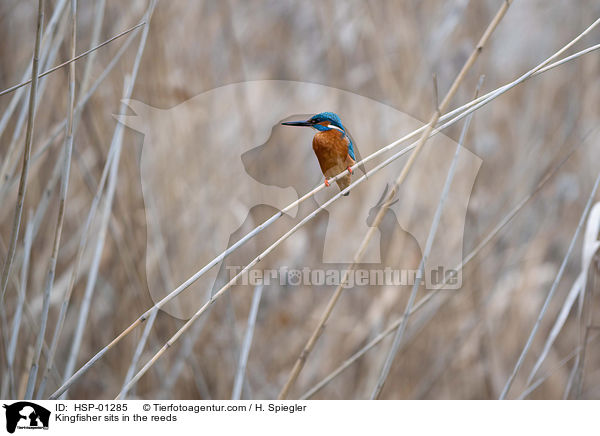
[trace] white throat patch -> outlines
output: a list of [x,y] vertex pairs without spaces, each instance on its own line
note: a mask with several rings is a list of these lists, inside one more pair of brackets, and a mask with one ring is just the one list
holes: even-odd
[[330,129],[335,129],[339,131],[343,132],[343,129],[340,128],[334,125],[330,124],[327,127]]

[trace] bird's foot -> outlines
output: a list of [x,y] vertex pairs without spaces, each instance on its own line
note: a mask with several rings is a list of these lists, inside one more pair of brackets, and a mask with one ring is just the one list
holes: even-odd
[[347,168],[348,172],[352,175],[353,173],[353,171],[351,167],[352,166],[348,166]]
[[329,187],[330,185],[329,181],[326,177],[325,179],[325,183],[324,181],[326,187]]

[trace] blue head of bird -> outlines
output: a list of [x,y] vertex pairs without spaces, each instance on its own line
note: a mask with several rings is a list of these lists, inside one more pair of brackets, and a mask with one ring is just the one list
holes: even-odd
[[298,126],[311,127],[321,132],[327,131],[335,129],[340,131],[348,138],[349,142],[348,153],[352,159],[356,160],[354,153],[353,144],[351,139],[341,121],[340,117],[336,114],[332,112],[321,112],[304,121],[284,122],[280,124],[290,126]]

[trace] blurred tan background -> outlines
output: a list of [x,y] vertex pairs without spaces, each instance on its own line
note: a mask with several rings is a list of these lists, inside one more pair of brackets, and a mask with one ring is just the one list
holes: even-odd
[[[464,146],[483,160],[469,201],[462,253],[467,255],[525,195],[575,146],[574,154],[463,273],[463,289],[441,293],[412,318],[382,396],[391,399],[497,399],[516,362],[563,259],[600,168],[598,117],[600,57],[594,52],[524,83],[476,112]],[[272,79],[314,83],[366,97],[418,120],[427,121],[434,108],[431,74],[437,74],[440,96],[445,93],[502,2],[498,0],[398,1],[162,1],[155,7],[132,98],[154,108],[167,110],[215,88],[240,82]],[[148,237],[157,237],[148,220],[140,167],[144,135],[125,127],[116,188],[97,277],[90,295],[90,309],[76,354],[76,370],[153,304],[150,287],[175,288],[161,268],[164,263],[203,266],[210,258],[199,243],[197,260],[162,231],[163,252],[147,252]],[[42,308],[42,295],[56,224],[58,187],[51,180],[65,137],[57,127],[67,113],[67,68],[41,79],[32,155],[40,154],[31,169],[17,254],[3,303],[6,315],[5,332],[11,331],[20,287],[27,278],[24,314],[14,358],[15,394],[23,395]],[[229,399],[252,298],[252,287],[238,286],[223,296],[149,371],[130,393],[131,398]],[[485,75],[482,94],[509,82],[553,54],[600,16],[600,5],[593,1],[515,0],[453,100],[452,109],[472,99],[480,75]],[[50,343],[64,294],[73,270],[84,224],[105,164],[123,94],[124,79],[132,70],[141,30],[85,105],[75,135],[67,209],[45,342]],[[249,356],[242,398],[275,399],[331,296],[332,287],[265,287]],[[298,398],[402,315],[411,288],[372,287],[346,290],[289,398]],[[21,82],[34,46],[37,1],[4,0],[0,6],[0,89]],[[140,22],[149,2],[79,1],[77,54]],[[25,91],[0,136],[3,181],[0,200],[0,252],[5,259],[16,197],[24,135]],[[120,391],[143,327],[124,339],[71,388],[69,399],[111,399]],[[549,375],[529,398],[561,399],[568,384],[586,318],[578,315],[576,304],[537,376]],[[80,315],[104,206],[101,201],[73,291],[46,396],[61,385]],[[312,397],[323,399],[365,399],[370,395],[392,340],[388,337]],[[508,398],[516,398],[527,389],[527,379],[571,287],[582,270],[580,237],[529,354]],[[328,218],[323,214],[298,232],[295,240],[272,252],[260,267],[316,264]],[[96,51],[89,65],[85,58],[77,62],[76,100],[101,76],[127,39],[127,35]],[[227,260],[229,265],[243,265],[317,206],[312,200],[300,206],[297,217],[285,217]],[[309,179],[300,196],[317,183],[316,163],[307,141],[293,157],[277,153],[264,167],[278,171],[289,164],[296,180],[302,180],[304,165]],[[600,398],[600,354],[592,332],[581,366],[580,398]],[[69,11],[67,6],[46,46],[45,70],[69,58]],[[186,321],[160,312],[139,362],[138,370]],[[422,255],[415,240],[403,234],[387,255],[391,261],[416,268]],[[277,211],[261,205],[245,216],[231,243]],[[214,193],[204,213],[211,214],[211,201],[226,201],[234,187],[206,172],[206,186]],[[585,303],[593,319],[599,273],[596,262],[589,271]],[[28,270],[23,270],[24,236],[28,222],[37,222]],[[192,142],[202,122],[191,117],[182,121],[192,127],[173,142]],[[375,206],[379,197],[365,191],[342,200]],[[242,103],[253,114],[270,113],[264,102],[249,99]],[[385,138],[398,138],[409,132],[405,126],[385,124]],[[600,30],[596,29],[568,53],[599,43]],[[14,93],[0,97],[0,113],[8,114]],[[209,156],[214,166],[228,165],[226,151]],[[444,132],[450,140],[458,140],[461,122]],[[60,1],[46,1],[46,23]],[[200,227],[198,237],[210,241],[211,228]],[[191,163],[206,157],[187,147]],[[289,133],[294,142],[306,141],[310,136]],[[2,373],[6,374],[6,343],[2,350]],[[177,213],[181,204],[160,205]]]

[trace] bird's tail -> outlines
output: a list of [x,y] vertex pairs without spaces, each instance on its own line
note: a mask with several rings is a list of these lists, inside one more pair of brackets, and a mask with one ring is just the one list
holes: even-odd
[[[351,177],[349,174],[341,178],[336,181],[340,190],[341,191],[348,187],[350,185],[351,181]],[[348,196],[350,192],[346,192],[348,193],[343,194],[344,196]]]

